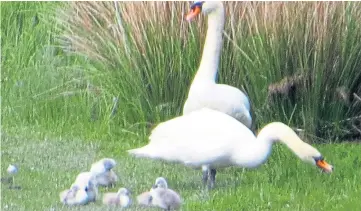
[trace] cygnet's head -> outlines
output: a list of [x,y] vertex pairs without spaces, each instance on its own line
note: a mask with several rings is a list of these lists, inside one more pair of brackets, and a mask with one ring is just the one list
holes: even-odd
[[16,174],[18,172],[18,168],[14,165],[10,164],[9,165],[7,169],[7,172],[10,174]]
[[186,20],[189,21],[193,20],[193,19],[201,13],[205,14],[203,15],[208,15],[215,11],[219,9],[223,10],[223,6],[222,2],[218,1],[195,1],[191,6],[191,10],[186,16]]
[[162,177],[158,177],[156,180],[154,186],[153,184],[153,189],[159,188],[163,188],[167,189],[168,187],[166,179]]
[[102,162],[103,164],[105,169],[108,171],[116,166],[116,161],[114,159],[108,158],[104,158],[103,160],[102,158]]
[[96,176],[103,174],[109,171],[116,166],[116,161],[114,159],[108,158],[104,158],[92,164],[91,167],[90,172],[91,172]]
[[131,193],[128,189],[124,188],[120,188],[117,193],[119,196],[130,196],[131,194]]

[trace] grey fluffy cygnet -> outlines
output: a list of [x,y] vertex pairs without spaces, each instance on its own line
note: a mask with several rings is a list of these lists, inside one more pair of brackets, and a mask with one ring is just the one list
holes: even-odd
[[116,165],[117,164],[115,160],[110,158],[104,158],[92,164],[90,171],[94,176],[98,186],[114,186],[117,181],[118,181],[118,177],[116,174],[113,170],[113,169]]
[[84,205],[89,203],[89,199],[87,191],[87,188],[83,189],[77,185],[75,184],[73,184],[71,188],[63,191],[59,194],[60,200],[63,204],[71,206],[74,205]]
[[144,192],[138,195],[137,197],[137,201],[138,205],[145,206],[150,206],[151,204],[152,198],[150,192],[151,191],[148,191]]
[[90,172],[81,172],[76,178],[74,183],[72,184],[75,185],[76,185],[82,189],[86,189],[87,191],[88,198],[89,202],[95,202],[97,198],[98,194],[98,190],[97,183],[96,183],[94,175]]
[[125,208],[130,206],[132,202],[131,198],[131,194],[129,190],[125,188],[120,188],[117,193],[105,193],[103,197],[103,204],[110,205],[120,206],[124,208]]
[[162,177],[158,177],[155,183],[150,191],[151,199],[151,205],[154,206],[159,207],[165,210],[175,210],[180,208],[181,204],[181,198],[179,194],[173,190],[168,188],[168,186],[166,180]]

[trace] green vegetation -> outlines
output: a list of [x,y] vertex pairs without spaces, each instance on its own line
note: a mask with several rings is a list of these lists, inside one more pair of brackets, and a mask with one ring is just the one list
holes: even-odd
[[[180,15],[188,10],[189,4],[184,2],[147,2],[143,3],[85,2],[70,3],[56,2],[1,2],[1,177],[5,176],[8,163],[17,163],[21,169],[14,181],[23,187],[23,191],[9,190],[4,183],[1,187],[1,210],[67,210],[58,201],[58,193],[69,186],[78,172],[87,170],[93,161],[105,156],[115,158],[120,164],[116,170],[122,177],[121,185],[127,186],[136,194],[148,188],[156,177],[162,175],[168,179],[171,187],[179,191],[185,200],[184,210],[350,210],[361,207],[361,203],[358,199],[361,193],[359,152],[361,148],[359,144],[339,144],[317,145],[328,161],[336,166],[332,175],[321,174],[314,168],[299,161],[283,147],[277,146],[267,164],[256,170],[225,169],[217,175],[218,189],[209,192],[200,187],[200,172],[178,165],[132,158],[126,155],[125,150],[145,144],[151,128],[157,123],[181,114],[181,110],[191,81],[199,63],[206,27],[205,18],[187,24]],[[250,97],[258,128],[272,121],[283,121],[296,128],[305,129],[305,139],[310,142],[335,142],[359,137],[361,106],[361,4],[357,2],[342,2],[244,3],[228,2],[227,7],[227,23],[219,77],[219,81],[245,89]],[[105,210],[98,202],[87,207],[74,209]]]

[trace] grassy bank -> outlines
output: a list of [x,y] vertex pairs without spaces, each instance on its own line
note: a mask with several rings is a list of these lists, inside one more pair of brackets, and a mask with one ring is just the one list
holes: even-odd
[[[360,207],[360,144],[340,144],[316,145],[328,160],[336,167],[332,175],[321,174],[315,169],[299,161],[283,146],[277,146],[267,164],[256,170],[241,170],[232,168],[221,171],[217,177],[219,187],[209,192],[200,187],[200,172],[182,166],[131,158],[125,154],[126,150],[146,143],[149,132],[157,123],[180,114],[192,78],[198,66],[207,23],[203,17],[192,23],[185,23],[181,16],[189,7],[188,3],[167,2],[127,3],[87,3],[1,2],[1,175],[5,176],[8,163],[17,163],[21,169],[15,180],[22,188],[21,192],[8,189],[6,184],[1,185],[1,210],[69,210],[58,203],[58,193],[69,186],[78,172],[87,170],[92,162],[105,156],[114,158],[120,163],[116,170],[122,178],[119,186],[129,187],[135,195],[148,188],[155,178],[161,175],[168,179],[171,187],[179,191],[184,198],[183,210],[351,210]],[[226,6],[227,18],[219,81],[244,89],[250,97],[257,127],[272,121],[282,121],[296,128],[304,129],[307,142],[323,142],[352,141],[360,125],[361,67],[361,4],[357,2],[329,3],[295,3],[230,3]],[[83,208],[71,208],[71,210],[104,210],[103,206],[98,202]]]
[[[20,172],[15,178],[16,184],[22,187],[21,191],[9,189],[3,183],[1,189],[2,196],[1,210],[116,210],[111,208],[107,209],[98,201],[94,204],[79,208],[72,208],[64,207],[59,203],[58,195],[60,191],[69,187],[77,174],[90,168],[90,164],[96,160],[105,156],[114,157],[119,163],[115,171],[120,175],[121,180],[116,188],[109,190],[100,187],[100,194],[109,191],[115,191],[122,186],[130,188],[134,196],[150,188],[156,177],[161,175],[168,179],[170,187],[178,191],[184,199],[182,210],[335,210],[354,210],[361,207],[359,198],[361,187],[359,180],[361,159],[357,156],[361,149],[360,145],[352,144],[338,144],[317,146],[335,167],[334,173],[330,175],[320,173],[319,170],[300,161],[284,146],[277,146],[266,164],[256,170],[246,170],[231,168],[219,171],[217,177],[217,188],[212,191],[208,191],[201,186],[201,172],[183,166],[141,159],[133,159],[124,153],[128,147],[119,143],[133,140],[120,138],[116,143],[108,143],[94,140],[90,142],[72,138],[73,139],[47,137],[40,139],[36,136],[14,136],[2,135],[2,164],[17,163],[20,167]],[[134,206],[130,210],[147,210]],[[1,165],[2,173],[6,170],[7,165]],[[24,129],[18,133],[32,134]]]

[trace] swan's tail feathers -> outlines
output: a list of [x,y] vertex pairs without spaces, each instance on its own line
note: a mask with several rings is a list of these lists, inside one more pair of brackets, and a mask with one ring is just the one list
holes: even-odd
[[152,152],[151,147],[147,146],[144,146],[144,147],[128,150],[127,152],[132,155],[138,158],[152,158],[154,157]]

